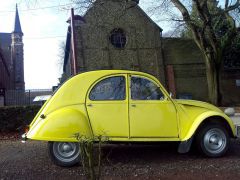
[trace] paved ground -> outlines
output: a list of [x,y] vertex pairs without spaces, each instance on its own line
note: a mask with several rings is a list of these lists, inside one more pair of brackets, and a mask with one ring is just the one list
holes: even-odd
[[[168,143],[153,145],[105,145],[103,148],[103,172],[102,172],[104,179],[195,179],[240,179],[240,139],[232,140],[230,149],[226,156],[222,158],[205,158],[195,151],[191,151],[190,153],[183,155],[177,153],[177,145],[174,143]],[[42,179],[85,179],[81,166],[77,166],[70,168],[63,168],[54,165],[49,158],[47,150],[47,143],[34,141],[29,141],[25,144],[23,144],[18,140],[0,140],[0,180],[11,179]],[[236,117],[234,121],[236,123],[240,122],[240,118]]]
[[[240,179],[240,140],[233,140],[231,144],[231,148],[226,156],[222,158],[205,158],[194,151],[184,155],[181,155],[176,152],[176,144],[172,143],[153,145],[108,145],[104,146],[103,151],[104,155],[103,160],[103,173],[104,179],[205,179],[209,178],[226,179]],[[70,168],[64,168],[56,166],[49,160],[47,149],[47,144],[42,142],[28,141],[25,145],[18,141],[0,141],[0,179],[53,179],[84,179],[83,172],[81,166],[78,166]]]

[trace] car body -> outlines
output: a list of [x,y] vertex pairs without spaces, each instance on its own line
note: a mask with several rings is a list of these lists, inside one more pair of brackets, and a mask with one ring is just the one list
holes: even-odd
[[119,70],[101,70],[82,73],[73,77],[63,84],[47,102],[43,106],[29,126],[29,130],[26,134],[26,138],[34,140],[40,140],[50,142],[49,148],[51,156],[56,164],[64,166],[70,166],[75,164],[79,159],[79,149],[76,144],[77,141],[76,134],[90,138],[105,135],[110,142],[143,142],[166,141],[175,141],[179,142],[179,152],[188,152],[193,140],[197,140],[199,149],[206,155],[213,157],[222,156],[227,151],[229,142],[229,137],[236,137],[236,131],[232,120],[219,109],[212,105],[204,102],[189,100],[178,100],[172,99],[156,77],[142,72]]

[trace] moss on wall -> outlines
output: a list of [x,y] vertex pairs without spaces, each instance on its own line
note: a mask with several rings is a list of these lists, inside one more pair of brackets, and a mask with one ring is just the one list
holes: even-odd
[[178,99],[182,94],[187,94],[191,95],[192,99],[206,101],[208,100],[207,83],[206,74],[206,70],[203,57],[199,49],[196,45],[193,40],[189,39],[175,38],[163,38],[163,50],[165,65],[172,65],[174,70],[175,82],[176,89]]

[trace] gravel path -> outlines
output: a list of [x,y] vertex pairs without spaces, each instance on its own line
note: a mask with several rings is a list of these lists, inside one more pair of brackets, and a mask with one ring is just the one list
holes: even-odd
[[[215,178],[220,179],[240,179],[240,140],[232,140],[231,147],[228,153],[225,157],[215,159],[202,157],[196,152],[191,152],[184,155],[178,154],[176,144],[172,143],[164,143],[152,145],[105,145],[103,148],[103,179],[185,179],[211,179]],[[29,141],[24,144],[18,141],[8,141],[4,140],[0,142],[0,180],[11,179],[35,179],[85,179],[81,166],[77,166],[70,168],[64,168],[56,166],[52,163],[48,156],[47,147],[47,143],[34,141]]]

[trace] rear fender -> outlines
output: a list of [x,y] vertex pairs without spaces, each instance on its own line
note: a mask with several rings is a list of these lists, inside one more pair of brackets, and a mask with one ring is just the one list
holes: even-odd
[[75,142],[77,141],[76,136],[76,134],[80,134],[80,135],[88,137],[92,137],[92,133],[90,125],[87,117],[85,112],[82,112],[77,109],[73,108],[62,108],[60,109],[55,111],[45,116],[44,119],[41,118],[34,123],[27,134],[27,138],[37,140],[54,141],[58,141]]

